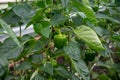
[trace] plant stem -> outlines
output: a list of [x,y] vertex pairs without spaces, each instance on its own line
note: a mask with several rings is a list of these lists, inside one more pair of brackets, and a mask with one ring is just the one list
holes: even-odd
[[20,36],[19,34],[20,38],[22,35],[21,24],[19,24],[20,32]]
[[16,4],[19,3],[17,2],[19,1],[15,0]]

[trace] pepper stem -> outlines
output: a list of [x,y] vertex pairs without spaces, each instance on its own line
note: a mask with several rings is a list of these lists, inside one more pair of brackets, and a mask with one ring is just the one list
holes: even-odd
[[61,30],[59,28],[58,33],[61,34]]

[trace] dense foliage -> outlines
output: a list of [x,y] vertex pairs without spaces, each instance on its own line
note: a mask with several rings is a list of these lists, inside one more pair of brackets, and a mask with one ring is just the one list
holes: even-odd
[[[4,34],[8,36],[3,42],[0,42],[0,80],[120,80],[120,0],[36,0],[32,1],[26,0],[22,0],[19,2],[16,1],[15,3],[8,3],[8,7],[0,10],[0,34]],[[21,26],[26,25],[26,30],[31,24],[35,32],[30,34],[22,35]],[[20,35],[16,36],[12,29],[16,27],[14,26],[19,26],[20,30]]]

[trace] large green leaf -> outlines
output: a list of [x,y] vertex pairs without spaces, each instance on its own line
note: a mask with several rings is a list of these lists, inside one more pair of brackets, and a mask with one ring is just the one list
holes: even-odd
[[31,54],[31,50],[32,50],[36,42],[36,40],[34,38],[35,34],[33,37],[33,34],[26,34],[28,35],[23,35],[20,39],[21,43],[24,44],[24,49],[21,53],[17,59],[18,60],[19,60],[24,57],[28,55],[29,54]]
[[110,64],[110,67],[116,71],[116,72],[120,73],[120,63],[116,63],[118,64]]
[[44,57],[43,56],[42,54],[33,54],[35,55],[31,55],[29,58],[32,63],[38,63],[38,64],[42,62]]
[[0,57],[0,77],[6,75],[4,74],[8,72],[8,63],[7,59],[1,56]]
[[51,31],[50,27],[45,27],[47,28],[43,28],[41,31],[41,34],[47,38],[49,38],[50,33]]
[[110,55],[109,54],[113,53],[111,49],[106,45],[102,45],[104,46],[104,50],[98,51],[101,55],[105,57],[106,55],[106,57]]
[[120,43],[120,35],[114,35],[110,37],[112,38],[110,39],[117,41],[119,41]]
[[0,20],[0,24],[5,31],[7,31],[7,33],[14,41],[20,48],[21,46],[15,34],[7,23],[1,19]]
[[43,24],[38,23],[34,24],[34,28],[33,26],[35,32],[38,34],[41,34],[42,26],[42,25]]
[[17,58],[21,53],[23,49],[23,47],[18,47],[16,43],[11,39],[6,39],[2,45],[0,47],[0,56],[5,58],[6,59],[10,59]]
[[36,41],[31,51],[32,52],[40,51],[41,49],[45,48],[45,47],[49,40],[46,38],[42,36],[41,39]]
[[108,19],[113,22],[120,24],[120,20],[119,22],[118,20],[108,16],[108,15],[103,14],[99,13],[97,15],[96,13],[96,18],[104,19]]
[[55,67],[55,71],[60,75],[63,77],[68,79],[70,75],[69,74],[69,73],[64,67],[60,66],[56,68]]
[[63,8],[67,7],[69,0],[61,0],[62,6]]
[[82,0],[83,3],[89,6],[90,6],[89,0]]
[[64,67],[60,66],[56,68],[55,69],[55,70],[58,74],[64,78],[69,79],[70,77],[70,80],[79,80],[79,78],[78,78],[73,74],[72,73],[67,71]]
[[30,79],[31,80],[46,80],[43,76],[39,75],[39,68],[37,68],[33,73]]
[[88,68],[82,58],[81,59],[80,50],[78,44],[74,42],[69,42],[67,46],[64,47],[64,50],[67,55],[72,59],[72,64],[73,64],[75,69],[78,73],[79,74],[81,75],[84,80],[90,80],[90,77]]
[[7,22],[7,24],[16,24],[17,23],[22,19],[16,15],[13,11],[14,10],[9,10],[7,13],[6,12],[2,18],[3,20]]
[[36,33],[41,34],[47,38],[49,38],[49,33],[50,35],[51,30],[49,26],[49,22],[43,22],[35,24],[34,25],[34,29]]
[[80,74],[84,80],[90,80],[90,75],[88,69],[88,68],[83,60],[82,59],[78,61],[76,61],[72,60],[72,62],[75,68],[79,75]]
[[5,71],[2,65],[0,63],[0,77],[4,76],[5,72]]
[[75,0],[73,2],[73,4],[77,9],[85,14],[89,20],[90,22],[91,20],[91,22],[96,24],[97,22],[97,18],[96,20],[95,14],[91,7],[87,4],[89,3],[86,3],[84,4]]
[[78,26],[82,24],[83,24],[84,20],[85,18],[86,20],[86,15],[82,12],[74,12],[70,14],[70,16],[75,24]]
[[4,58],[0,59],[0,80],[2,76],[6,76],[5,75],[8,71],[8,66],[6,63],[2,64],[1,61],[1,60]]
[[18,4],[14,6],[13,5],[13,10],[15,13],[17,15],[22,18],[25,18],[32,15],[33,14],[33,10],[31,6],[25,3],[22,3]]
[[27,70],[31,68],[32,66],[30,62],[26,61],[25,61],[21,63],[14,69],[19,70]]
[[0,56],[0,65],[5,66],[9,63],[8,62],[7,59],[2,56]]
[[41,8],[45,8],[46,6],[46,1],[45,0],[41,1],[37,0],[36,3],[37,6]]
[[101,42],[98,37],[94,30],[93,31],[90,27],[83,25],[79,26],[75,31],[75,33],[79,39],[81,39],[87,43],[90,47],[96,50],[103,50],[104,49],[101,43]]
[[70,80],[80,80],[80,78],[79,78],[72,73],[68,73],[70,74],[69,77],[70,75]]
[[31,80],[46,80],[44,77],[38,74],[39,75],[35,75],[35,77]]
[[98,76],[98,79],[101,80],[111,80],[107,75],[103,74],[102,74]]
[[65,53],[69,55],[74,61],[77,61],[81,59],[80,50],[78,45],[76,44],[78,43],[70,42],[69,42],[67,46],[64,47],[64,49]]
[[93,28],[97,34],[101,36],[105,35],[109,35],[110,34],[108,30],[102,27],[97,26],[99,27],[94,26],[96,27],[93,27]]
[[64,24],[68,19],[69,18],[61,14],[57,14],[53,16],[51,22],[52,25],[57,26],[61,24]]
[[120,0],[115,0],[115,3],[119,5],[117,6],[120,6]]
[[47,64],[43,64],[45,65],[41,67],[42,71],[44,71],[49,74],[52,75],[53,75],[53,68],[52,64],[48,63],[45,63]]
[[46,80],[44,77],[38,74],[37,74],[34,76],[35,77],[29,80]]
[[33,73],[30,79],[30,80],[34,79],[36,75],[38,75],[39,68],[37,68]]

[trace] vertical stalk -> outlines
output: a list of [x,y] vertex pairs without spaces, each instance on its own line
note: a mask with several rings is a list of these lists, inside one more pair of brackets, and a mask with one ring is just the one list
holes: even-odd
[[22,35],[21,23],[19,23],[19,30],[20,32],[19,33],[20,38]]
[[109,54],[110,60],[113,65],[114,63],[114,62],[112,58],[111,54]]
[[100,0],[98,0],[98,9],[100,5]]
[[24,0],[19,1],[22,2],[24,2]]
[[61,30],[59,29],[58,33],[61,34]]
[[18,2],[19,1],[15,0],[16,5]]
[[25,1],[28,2],[28,0]]

